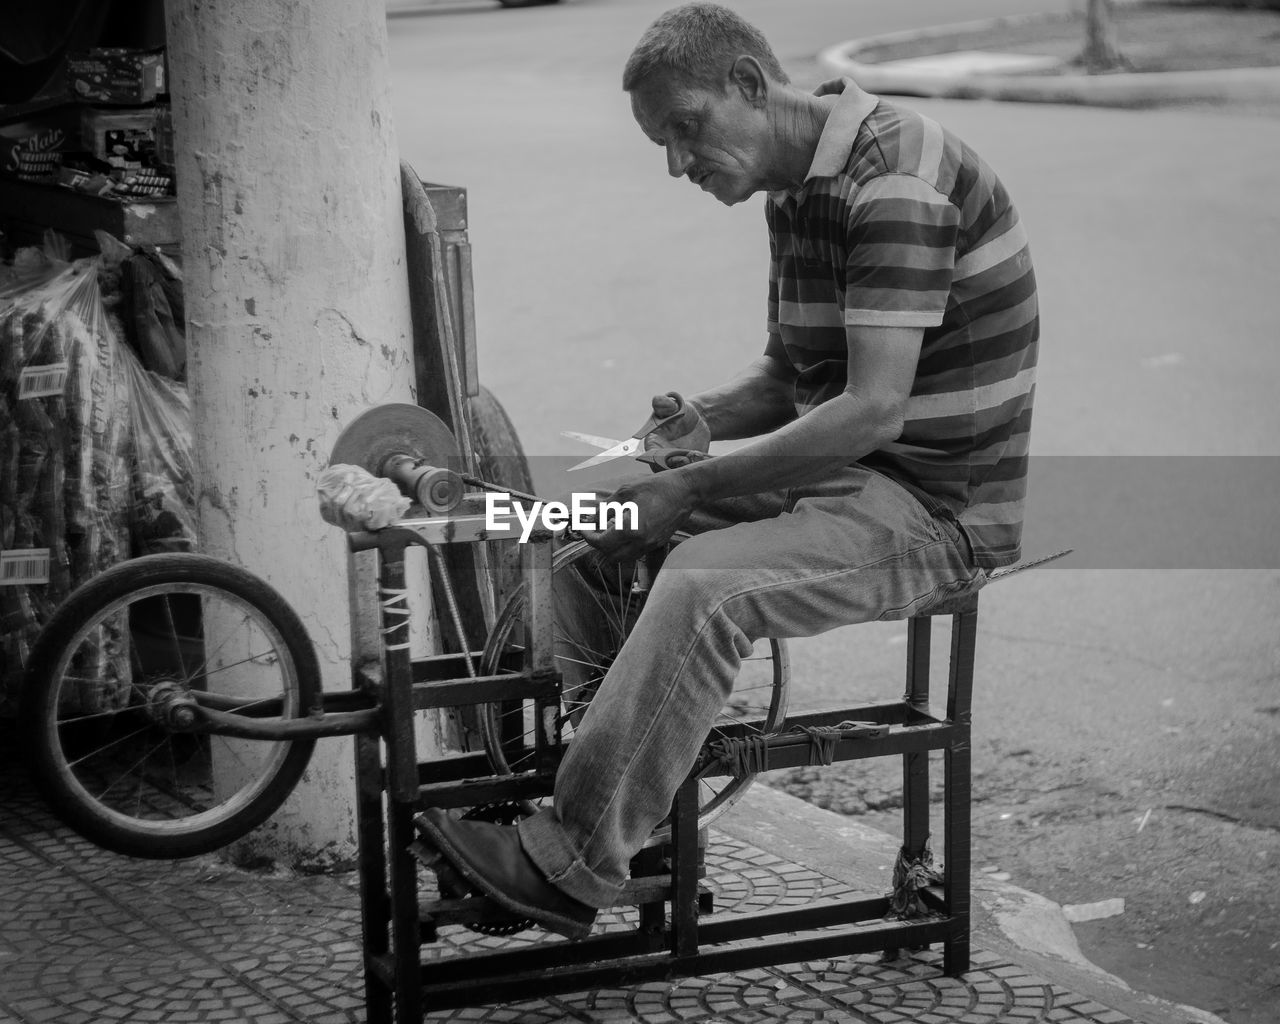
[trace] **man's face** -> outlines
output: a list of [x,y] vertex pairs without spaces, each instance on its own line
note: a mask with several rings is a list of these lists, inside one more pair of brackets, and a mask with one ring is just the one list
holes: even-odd
[[723,93],[676,79],[651,79],[631,93],[633,116],[650,140],[665,148],[669,172],[674,178],[684,176],[728,206],[741,202],[757,191],[781,187],[771,179],[768,168],[768,125],[762,108],[750,104],[736,86],[731,86]]

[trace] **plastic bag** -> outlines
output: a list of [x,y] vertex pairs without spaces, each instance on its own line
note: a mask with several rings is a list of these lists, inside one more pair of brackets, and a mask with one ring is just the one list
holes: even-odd
[[144,369],[137,357],[126,348],[122,354],[130,381],[130,412],[133,442],[133,485],[130,519],[135,554],[193,550],[196,546],[195,495],[192,448],[193,434],[189,399],[185,386]]
[[412,504],[411,500],[401,494],[395,483],[387,479],[376,477],[360,467],[336,463],[323,470],[317,483],[321,517],[327,522],[351,532],[381,529],[402,516]]
[[[53,249],[43,254],[20,253],[8,286],[0,296],[0,706],[17,698],[17,681],[31,646],[50,613],[75,585],[130,554],[128,508],[131,481],[131,426],[127,412],[131,386],[118,335],[102,307],[94,259],[65,263]],[[126,631],[107,628],[98,647],[85,647],[86,664],[75,668],[91,677],[120,680],[118,688],[102,687],[104,695],[127,693],[128,652]]]
[[124,324],[123,339],[138,357],[145,369],[175,381],[184,381],[186,372],[185,312],[181,269],[158,249],[145,249],[128,245],[106,232],[95,229],[94,234],[101,256],[100,279],[105,307]]
[[[18,698],[17,685],[32,644],[54,609],[72,589],[95,574],[136,554],[192,549],[196,542],[191,415],[185,387],[147,369],[125,343],[119,324],[108,312],[102,291],[116,282],[120,262],[109,255],[68,263],[54,244],[43,250],[20,250],[0,285],[0,715]],[[78,711],[95,712],[129,699],[131,635],[122,616],[108,620],[80,648],[69,674],[95,681],[83,694],[70,696]]]
[[185,380],[186,370],[185,317],[181,275],[172,263],[158,254],[137,252],[124,261],[122,269],[132,341],[145,368],[176,381]]

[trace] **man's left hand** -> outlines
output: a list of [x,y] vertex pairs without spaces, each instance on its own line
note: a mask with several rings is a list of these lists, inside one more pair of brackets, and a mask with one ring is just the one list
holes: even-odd
[[693,493],[682,474],[670,472],[626,484],[607,497],[609,502],[634,502],[636,506],[636,530],[615,529],[584,535],[585,540],[613,560],[622,561],[636,558],[666,542],[683,524],[694,510]]

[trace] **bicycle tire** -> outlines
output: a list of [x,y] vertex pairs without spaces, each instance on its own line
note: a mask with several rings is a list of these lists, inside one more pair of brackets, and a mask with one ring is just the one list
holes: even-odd
[[[553,606],[559,665],[562,672],[561,725],[563,741],[572,742],[572,732],[589,704],[597,684],[628,634],[642,603],[628,592],[627,567],[604,567],[597,552],[581,540],[564,546],[553,558],[552,576],[569,571],[585,572],[616,571],[621,574],[612,590],[618,599],[617,621],[608,629],[595,628],[590,639],[568,635],[559,620],[560,614]],[[789,665],[785,641],[774,639],[760,642],[768,647],[768,654],[745,659],[733,693],[716,723],[752,718],[761,720],[760,734],[778,732],[785,721],[789,679]],[[480,706],[480,725],[487,755],[496,774],[511,774],[526,770],[530,747],[526,738],[532,730],[532,708],[526,703],[518,708],[492,703]],[[483,674],[499,673],[503,655],[524,650],[517,637],[524,615],[525,596],[518,592],[507,601],[497,618],[482,658]],[[753,774],[736,778],[727,776],[700,780],[699,827],[707,825],[739,800],[754,780]],[[670,838],[670,825],[664,818],[645,845],[661,844]],[[587,667],[588,680],[577,679],[587,658],[598,660]],[[528,814],[536,810],[537,804],[528,800],[523,807]],[[687,538],[677,535],[667,549]],[[605,611],[604,618],[610,621],[615,611]],[[574,677],[570,682],[565,669],[572,669]],[[575,631],[586,632],[587,628],[576,624]],[[519,713],[518,729],[511,724]]]
[[64,823],[98,845],[131,856],[167,860],[207,853],[238,840],[269,817],[292,791],[308,762],[315,739],[234,739],[199,730],[175,732],[159,720],[158,699],[177,690],[211,701],[230,688],[229,700],[249,700],[245,713],[278,697],[282,717],[304,717],[317,699],[319,665],[302,622],[276,590],[244,569],[201,554],[164,552],[115,565],[77,588],[58,608],[32,647],[19,712],[35,785]]
[[[514,425],[502,404],[490,390],[482,385],[477,396],[470,401],[471,440],[477,475],[482,481],[515,491],[530,493],[534,491],[534,483],[528,461]],[[489,562],[497,606],[501,607],[510,595],[518,591],[521,578],[521,555],[515,544],[489,545]]]

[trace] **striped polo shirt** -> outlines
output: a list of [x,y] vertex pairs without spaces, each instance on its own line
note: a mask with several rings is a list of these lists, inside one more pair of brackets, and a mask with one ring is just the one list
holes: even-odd
[[931,119],[876,99],[847,79],[824,127],[809,173],[799,191],[771,192],[765,205],[771,249],[767,355],[791,364],[798,373],[795,400],[801,415],[845,390],[848,344],[845,328],[863,325],[923,328],[923,343],[900,437],[859,461],[907,486],[933,513],[953,516],[967,534],[978,566],[991,569],[1019,559],[1038,335],[1036,286],[1026,236],[1009,196],[991,169],[966,145]]

